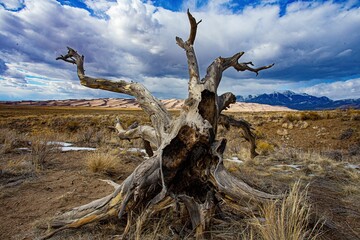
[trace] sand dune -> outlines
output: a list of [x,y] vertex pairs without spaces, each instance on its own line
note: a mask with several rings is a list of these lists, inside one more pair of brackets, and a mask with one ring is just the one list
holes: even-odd
[[[103,99],[77,99],[59,100],[37,101],[4,101],[0,102],[0,104],[12,105],[25,106],[52,106],[75,107],[89,107],[112,108],[124,108],[135,109],[139,108],[139,105],[135,99],[109,98]],[[231,105],[227,112],[244,112],[275,111],[295,111],[286,107],[278,106],[274,106],[262,104],[252,103],[237,102]],[[169,99],[165,100],[161,100],[167,109],[174,110],[181,109],[181,108],[185,100],[173,99]]]

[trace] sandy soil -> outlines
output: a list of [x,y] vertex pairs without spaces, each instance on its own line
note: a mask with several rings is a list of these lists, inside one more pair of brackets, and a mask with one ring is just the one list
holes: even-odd
[[[38,236],[39,232],[45,232],[41,228],[46,227],[46,219],[56,214],[99,198],[112,192],[112,187],[99,179],[106,179],[106,176],[97,176],[86,170],[84,160],[84,152],[66,152],[60,153],[56,157],[46,164],[46,169],[39,173],[23,174],[10,174],[3,171],[0,175],[0,183],[1,187],[0,196],[0,215],[2,219],[0,225],[0,239],[33,239]],[[11,154],[1,155],[1,161],[5,162],[10,159],[24,158],[24,154],[18,155]],[[123,173],[119,173],[115,178],[125,175],[132,170],[130,165],[123,169]]]
[[[127,154],[121,159],[122,163],[121,168],[111,176],[95,174],[86,169],[86,152],[60,152],[46,162],[43,170],[36,172],[23,165],[30,156],[30,152],[22,151],[13,151],[0,156],[0,239],[35,239],[46,232],[46,221],[57,214],[107,195],[112,192],[112,187],[98,179],[110,179],[119,183],[126,178],[141,161],[140,156]],[[358,120],[353,120],[345,114],[340,113],[339,117],[327,118],[316,120],[307,120],[307,128],[284,126],[284,113],[270,115],[263,114],[255,115],[235,115],[236,118],[242,116],[248,119],[261,134],[262,138],[278,146],[297,149],[328,152],[330,156],[340,163],[345,160],[341,158],[336,159],[342,151],[348,153],[352,147],[359,155],[360,143],[360,125]],[[326,231],[322,238],[336,240],[341,239],[360,239],[360,197],[358,185],[351,188],[353,182],[344,172],[343,168],[328,170],[324,168],[324,175],[312,177],[309,197],[316,211],[313,219],[326,218]],[[52,113],[43,110],[47,117],[54,121],[41,122],[44,117],[38,116],[27,118],[19,113],[15,107],[15,111],[4,112],[0,114],[6,121],[1,120],[1,127],[9,126],[21,131],[28,130],[45,130],[46,123],[53,127],[61,123],[55,120],[63,117],[59,109]],[[109,239],[118,238],[124,226],[120,224],[114,218],[114,222],[103,224],[86,226],[78,230],[67,230],[51,239]],[[252,174],[240,176],[252,182],[262,181],[263,190],[265,191],[276,185],[275,175],[268,175],[262,179],[257,175]],[[107,126],[98,115],[109,114],[107,110],[96,111],[100,126]],[[238,138],[233,130],[228,143],[229,149],[233,143],[231,138]],[[94,116],[81,114],[86,117],[81,121],[88,123]],[[254,166],[260,173],[271,165],[262,166]],[[353,179],[359,179],[360,170],[353,171]],[[352,164],[360,166],[360,158],[353,158]],[[287,129],[287,135],[279,135],[277,131]],[[139,114],[135,111],[133,118],[139,119]],[[30,112],[28,116],[33,116],[35,112]],[[76,111],[71,116],[76,117]],[[134,120],[129,119],[129,125]],[[286,184],[279,182],[279,186]],[[60,126],[59,129],[68,129]],[[295,164],[288,161],[286,164]],[[303,169],[304,174],[309,174]],[[344,191],[344,186],[349,188]]]

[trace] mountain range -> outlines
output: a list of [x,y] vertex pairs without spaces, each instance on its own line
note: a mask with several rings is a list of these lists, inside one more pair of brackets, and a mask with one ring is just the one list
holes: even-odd
[[290,91],[285,91],[283,92],[276,92],[268,94],[262,94],[254,96],[250,95],[248,97],[238,96],[236,98],[238,102],[254,103],[265,104],[276,106],[284,106],[292,109],[301,110],[315,110],[338,109],[351,108],[360,109],[360,99],[355,99],[333,100],[325,96],[321,97],[314,96],[304,93],[297,93]]

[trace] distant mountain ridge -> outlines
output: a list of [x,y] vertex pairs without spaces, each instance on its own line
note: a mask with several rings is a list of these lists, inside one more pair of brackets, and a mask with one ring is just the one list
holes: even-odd
[[333,100],[325,96],[321,97],[314,96],[304,93],[297,93],[290,91],[286,91],[282,92],[276,92],[268,94],[262,94],[254,96],[250,95],[245,98],[239,95],[236,98],[238,102],[254,103],[265,104],[276,106],[284,106],[292,109],[301,110],[323,110],[328,109],[349,108],[353,108],[360,109],[360,99],[355,99]]

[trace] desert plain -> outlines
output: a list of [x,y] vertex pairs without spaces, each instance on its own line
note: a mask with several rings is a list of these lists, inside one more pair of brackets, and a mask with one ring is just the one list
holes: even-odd
[[[142,124],[150,124],[148,117],[133,105],[125,107],[115,106],[107,107],[88,104],[70,106],[58,104],[42,106],[31,104],[1,104],[0,112],[0,239],[36,239],[48,233],[48,221],[56,215],[111,193],[112,187],[103,180],[111,180],[119,184],[147,157],[140,140],[120,140],[113,128],[117,116],[126,128],[136,121]],[[228,139],[227,146],[224,155],[226,166],[234,175],[260,190],[271,193],[289,193],[294,186],[304,194],[298,203],[295,196],[282,204],[294,206],[306,206],[307,214],[305,224],[312,239],[360,239],[360,111],[352,109],[325,111],[293,111],[286,109],[251,108],[247,110],[239,108],[231,109],[225,113],[237,119],[244,119],[252,125],[256,137],[258,157],[250,158],[249,145],[242,136],[242,130],[232,127],[228,130],[220,126],[219,135]],[[269,239],[263,231],[270,231],[263,222],[271,223],[273,229],[277,223],[277,213],[271,213],[271,206],[262,206],[263,218],[259,219],[250,214],[245,217],[219,220],[210,230],[212,239]],[[60,232],[50,239],[119,239],[125,226],[115,218],[109,221],[86,225],[79,229]],[[142,229],[141,235],[143,239],[191,239],[193,234],[186,228],[175,231],[179,226],[172,222],[172,211],[168,211],[148,221]],[[168,105],[174,115],[178,114],[181,103],[171,102]],[[130,232],[130,240],[134,235],[136,230],[134,226]]]

